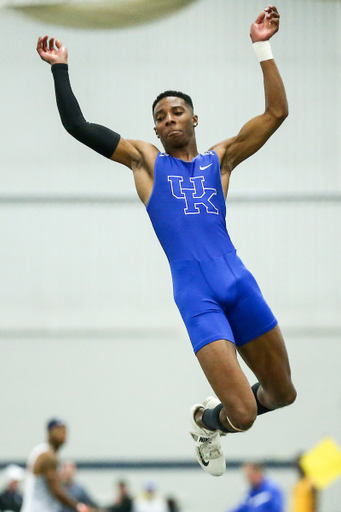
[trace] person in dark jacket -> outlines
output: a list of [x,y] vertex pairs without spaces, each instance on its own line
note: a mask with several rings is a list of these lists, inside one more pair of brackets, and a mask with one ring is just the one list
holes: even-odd
[[108,512],[132,512],[133,508],[133,501],[129,494],[127,485],[125,481],[122,480],[117,483],[118,490],[117,491],[117,496],[115,502],[110,506],[107,509]]
[[0,495],[0,511],[3,512],[7,511],[16,512],[20,512],[21,507],[23,499],[19,487],[20,483],[24,477],[24,472],[22,468],[16,465],[12,464],[5,468],[4,475],[5,482],[5,486],[2,491]]

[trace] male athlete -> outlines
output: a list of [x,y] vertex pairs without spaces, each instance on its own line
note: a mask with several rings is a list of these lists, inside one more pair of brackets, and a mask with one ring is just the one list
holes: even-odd
[[48,442],[39,445],[33,449],[28,459],[27,466],[28,473],[21,512],[58,512],[61,504],[65,505],[79,512],[91,512],[90,508],[84,504],[77,501],[62,488],[58,475],[58,461],[57,452],[66,441],[67,429],[64,422],[58,419],[53,419],[47,423]]
[[[288,111],[285,90],[271,52],[269,40],[279,29],[279,15],[275,6],[268,6],[251,27],[251,38],[263,72],[266,105],[264,113],[249,121],[236,136],[218,143],[205,153],[198,154],[195,133],[199,118],[194,113],[192,100],[188,95],[174,91],[167,91],[158,96],[153,105],[154,131],[165,149],[163,154],[151,143],[125,139],[105,127],[86,122],[71,88],[68,75],[67,50],[59,41],[47,36],[38,38],[37,51],[42,59],[52,65],[57,103],[63,125],[72,136],[104,156],[127,166],[133,171],[137,193],[146,207],[156,233],[165,251],[171,266],[175,300],[185,323],[198,360],[219,400],[211,397],[191,408],[192,435],[198,461],[205,471],[217,476],[225,472],[225,460],[219,437],[229,432],[247,431],[252,425],[258,415],[290,404],[296,399],[296,392],[291,380],[289,363],[283,339],[275,318],[265,301],[255,280],[240,260],[226,230],[225,217],[225,203],[232,169],[260,149],[287,117]],[[259,380],[252,389],[238,363],[236,349]]]

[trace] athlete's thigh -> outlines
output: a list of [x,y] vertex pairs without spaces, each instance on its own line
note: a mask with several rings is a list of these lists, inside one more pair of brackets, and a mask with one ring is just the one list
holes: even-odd
[[235,289],[236,293],[236,299],[232,307],[226,307],[227,317],[232,329],[237,347],[244,345],[254,339],[271,330],[277,325],[277,321],[273,313],[264,298],[256,280],[249,270],[246,268],[240,259],[236,254],[230,254],[228,260],[229,265],[236,277]]
[[217,340],[222,339],[228,340],[234,343],[234,338],[232,330],[224,312],[201,269],[201,263],[194,261],[178,261],[172,263],[172,274],[173,280],[174,298],[186,327],[195,353],[196,353],[203,347]]
[[277,326],[246,344],[238,347],[238,352],[256,376],[264,389],[270,393],[281,394],[292,387],[290,366],[287,351],[281,331]]
[[235,345],[229,341],[223,340],[218,340],[201,348],[196,354],[200,364],[206,376],[214,391],[223,404],[228,413],[232,415],[230,419],[233,419],[234,415],[240,413],[241,409],[252,410],[255,408],[255,401],[249,383],[238,362]]

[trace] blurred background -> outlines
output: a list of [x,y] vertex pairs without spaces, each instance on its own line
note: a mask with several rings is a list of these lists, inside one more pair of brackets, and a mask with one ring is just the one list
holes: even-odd
[[[141,139],[156,144],[150,107],[157,94],[167,89],[178,89],[191,95],[200,121],[197,130],[199,151],[205,151],[215,143],[237,133],[244,123],[264,110],[264,97],[261,70],[249,40],[249,27],[266,5],[259,0],[199,0],[190,2],[165,2],[153,15],[146,13],[127,27],[129,16],[110,27],[96,22],[95,28],[84,28],[83,12],[70,14],[70,26],[63,26],[67,13],[40,16],[39,5],[31,9],[4,3],[0,13],[1,46],[0,253],[0,312],[1,388],[0,463],[24,461],[33,447],[44,439],[46,419],[57,415],[67,419],[71,434],[61,457],[98,464],[102,461],[137,463],[137,469],[119,467],[100,470],[80,465],[78,475],[101,505],[110,502],[117,479],[128,480],[132,494],[138,494],[147,479],[156,480],[160,495],[176,495],[184,512],[222,512],[234,506],[247,486],[238,468],[215,480],[199,469],[176,470],[138,467],[140,461],[194,461],[187,409],[212,393],[198,364],[173,299],[169,266],[142,205],[137,201],[131,171],[101,157],[70,137],[61,125],[55,103],[51,71],[35,52],[38,35],[57,36],[69,50],[70,80],[86,119],[112,128],[126,138]],[[255,275],[282,328],[288,348],[298,399],[292,407],[259,418],[250,432],[223,440],[227,460],[267,459],[273,461],[290,461],[328,435],[341,443],[341,313],[341,283],[340,260],[341,238],[340,103],[341,1],[278,0],[282,28],[272,41],[273,52],[287,89],[291,115],[264,148],[234,171],[227,203],[227,227],[241,258]],[[338,481],[322,494],[320,512],[341,511],[341,485]],[[297,474],[286,464],[270,471],[288,496]],[[251,384],[256,380],[245,368]]]

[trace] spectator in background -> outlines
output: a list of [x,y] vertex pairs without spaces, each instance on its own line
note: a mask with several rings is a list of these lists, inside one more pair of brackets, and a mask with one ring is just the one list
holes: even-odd
[[156,495],[156,484],[153,480],[149,480],[144,483],[142,495],[135,500],[134,507],[134,512],[167,512],[167,506],[166,501]]
[[33,449],[30,454],[27,462],[25,487],[21,512],[58,512],[59,508],[61,504],[66,505],[76,512],[93,512],[88,506],[83,503],[77,501],[62,488],[58,472],[59,460],[58,455],[59,451],[67,440],[68,429],[65,422],[59,418],[54,418],[49,420],[46,426],[47,434],[47,440]]
[[[92,508],[97,508],[97,506],[90,496],[86,490],[83,485],[75,481],[75,473],[77,468],[75,463],[71,461],[66,461],[61,464],[61,467],[59,477],[61,485],[66,492],[78,502],[80,502]],[[60,503],[59,512],[69,512],[74,510],[70,508],[61,504]]]
[[168,509],[168,512],[180,512],[180,509],[176,500],[172,497],[168,497],[166,500]]
[[290,512],[318,512],[318,491],[311,480],[306,474],[301,464],[301,456],[299,456],[296,461],[296,468],[299,474],[299,479],[293,488],[292,493],[290,507]]
[[282,490],[280,488],[277,483],[264,476],[263,466],[260,463],[250,462],[243,465],[243,470],[250,487],[246,497],[241,504],[231,512],[284,512],[284,503]]
[[133,508],[133,501],[129,494],[126,482],[122,480],[117,483],[117,494],[115,502],[110,506],[107,509],[108,512],[132,512]]
[[24,470],[20,467],[16,465],[12,464],[5,468],[4,473],[4,487],[0,495],[0,511],[3,512],[7,511],[16,512],[20,512],[22,504],[23,498],[19,488],[20,483],[24,480]]

